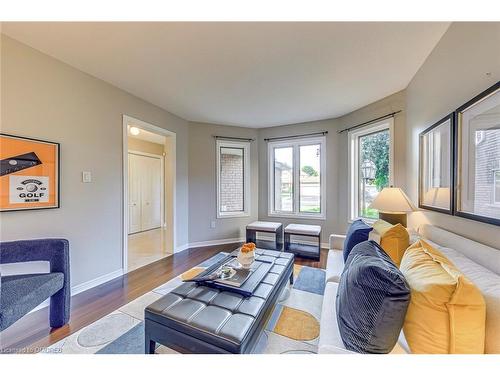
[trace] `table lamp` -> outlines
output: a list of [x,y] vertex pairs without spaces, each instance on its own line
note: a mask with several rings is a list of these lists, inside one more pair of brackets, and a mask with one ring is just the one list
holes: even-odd
[[393,224],[401,223],[405,228],[407,225],[407,213],[418,210],[407,196],[402,189],[394,187],[387,187],[382,190],[368,207],[379,211],[379,218]]

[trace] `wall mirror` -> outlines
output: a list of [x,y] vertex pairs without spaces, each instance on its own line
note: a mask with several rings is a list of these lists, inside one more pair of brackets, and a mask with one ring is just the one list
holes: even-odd
[[500,82],[497,83],[455,111],[456,131],[456,182],[457,190],[455,214],[460,216],[493,224],[500,225]]
[[452,214],[453,198],[453,170],[452,166],[453,150],[453,114],[450,114],[425,130],[420,135],[419,140],[420,144],[419,173],[419,207],[422,208]]

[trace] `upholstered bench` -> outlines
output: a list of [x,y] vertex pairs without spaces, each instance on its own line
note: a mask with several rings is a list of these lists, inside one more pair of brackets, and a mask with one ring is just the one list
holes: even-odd
[[[285,252],[289,252],[301,257],[308,258],[316,260],[320,260],[320,254],[321,242],[320,238],[321,234],[321,226],[315,225],[294,224],[290,224],[285,227],[284,234],[285,241],[284,250]],[[315,238],[318,244],[305,244],[291,241],[291,235]]]
[[[255,243],[258,248],[274,250],[281,251],[283,247],[283,228],[281,223],[277,222],[256,221],[251,223],[246,226],[246,241]],[[257,233],[259,232],[266,233],[274,235],[274,240],[269,240],[257,239]]]
[[293,283],[293,273],[294,255],[282,252],[256,249],[256,260],[252,266],[258,267],[260,261],[273,264],[250,298],[239,294],[225,291],[191,282],[186,282],[150,305],[145,310],[145,353],[154,354],[156,342],[183,353],[219,353],[251,353],[255,346],[279,298],[289,281]]

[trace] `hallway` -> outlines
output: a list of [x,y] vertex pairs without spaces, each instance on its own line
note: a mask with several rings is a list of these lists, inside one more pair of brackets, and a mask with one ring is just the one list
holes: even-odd
[[129,235],[128,238],[128,270],[129,272],[136,269],[156,261],[172,254],[173,252],[171,248],[168,248],[166,237],[166,228],[158,228],[156,229],[150,230]]

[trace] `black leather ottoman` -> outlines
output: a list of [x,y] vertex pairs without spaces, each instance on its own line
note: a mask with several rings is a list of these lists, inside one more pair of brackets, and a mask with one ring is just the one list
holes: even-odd
[[250,298],[238,294],[219,290],[211,287],[199,286],[195,283],[184,283],[149,306],[145,310],[145,353],[154,353],[156,342],[183,353],[251,353],[279,297],[289,281],[293,282],[293,268],[294,258],[293,254],[274,251],[256,249],[256,261],[271,261],[275,263]]

